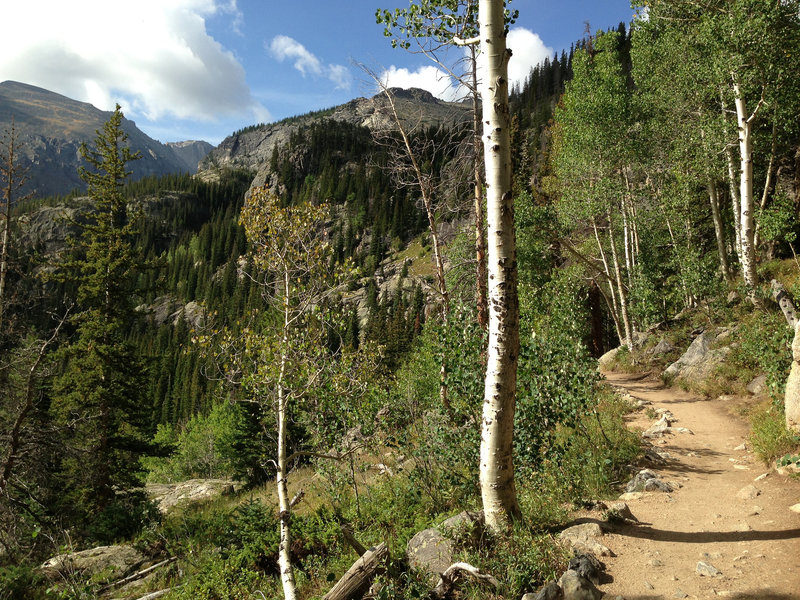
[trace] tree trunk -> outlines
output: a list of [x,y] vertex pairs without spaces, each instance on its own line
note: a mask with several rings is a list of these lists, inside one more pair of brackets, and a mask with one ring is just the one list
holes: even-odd
[[[736,169],[733,154],[731,147],[726,144],[725,151],[728,184],[731,198],[732,213],[734,218],[735,248],[737,256],[741,256],[742,249],[741,242],[741,204],[739,196],[739,190],[736,184]],[[727,122],[727,110],[725,102],[723,97],[721,104],[723,115],[723,119]]]
[[517,265],[510,146],[510,122],[507,69],[510,52],[506,47],[503,0],[480,0],[479,10],[481,53],[486,63],[485,77],[482,83],[483,135],[487,196],[489,335],[483,409],[480,460],[480,481],[483,507],[487,526],[496,531],[504,530],[520,513],[515,486],[512,454],[517,375],[517,361],[519,353],[519,307],[517,287]]
[[276,482],[279,505],[279,525],[280,537],[278,559],[280,574],[285,600],[296,600],[296,587],[291,556],[291,506],[288,492],[287,475],[287,401],[284,385],[287,362],[288,334],[290,323],[289,305],[290,283],[288,270],[284,270],[283,292],[284,326],[281,343],[280,370],[277,383],[277,405],[276,409],[277,425],[277,465]]
[[488,326],[487,273],[486,260],[485,235],[483,223],[484,218],[483,195],[483,180],[481,174],[481,170],[480,97],[478,90],[477,71],[477,50],[473,44],[470,48],[470,56],[472,72],[473,139],[473,160],[475,231],[476,278],[476,298],[478,323],[485,330]]
[[708,192],[714,226],[721,272],[723,277],[726,281],[730,281],[731,275],[724,235],[724,230],[719,203],[719,196],[715,181],[709,176],[708,185]]
[[610,210],[607,215],[609,225],[608,229],[609,241],[612,252],[612,258],[614,270],[619,296],[620,310],[624,326],[625,339],[624,342],[629,350],[633,350],[633,339],[631,322],[628,309],[627,292],[623,280],[615,241],[613,233],[612,220]]
[[368,590],[372,579],[378,574],[383,567],[383,563],[389,555],[388,548],[384,542],[377,546],[369,549],[358,559],[334,586],[323,598],[323,600],[351,600],[360,599]]
[[[609,306],[618,338],[621,343],[624,339],[623,331],[620,322],[620,313],[616,295],[608,263],[598,231],[595,218],[592,216],[592,221],[593,229],[598,248],[603,264],[605,276],[609,284],[609,290],[611,298],[611,303]],[[608,305],[608,299],[606,299]]]
[[753,170],[752,147],[752,118],[754,114],[748,116],[745,101],[735,76],[733,86],[739,138],[740,168],[740,189],[739,193],[740,205],[741,249],[740,260],[744,280],[751,297],[754,297],[755,289],[758,283],[758,279],[755,264],[753,203]]

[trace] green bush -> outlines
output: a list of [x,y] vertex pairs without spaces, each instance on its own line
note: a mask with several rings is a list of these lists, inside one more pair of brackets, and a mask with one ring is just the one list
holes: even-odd
[[796,450],[800,445],[800,437],[786,429],[784,411],[774,405],[768,405],[754,411],[751,417],[751,425],[750,442],[756,455],[767,464]]
[[793,333],[787,325],[781,313],[777,312],[768,313],[756,312],[749,318],[743,320],[734,334],[738,345],[733,345],[729,358],[732,364],[746,371],[747,378],[759,373],[766,373],[768,390],[774,402],[781,404],[791,363],[791,354],[790,349]]

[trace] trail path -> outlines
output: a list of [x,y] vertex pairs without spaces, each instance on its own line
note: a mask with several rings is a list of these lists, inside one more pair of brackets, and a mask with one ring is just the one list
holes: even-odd
[[[653,442],[657,451],[669,453],[664,464],[651,467],[664,481],[678,483],[682,486],[671,493],[645,492],[640,498],[629,500],[628,505],[640,523],[620,526],[600,540],[616,553],[616,557],[602,557],[614,582],[599,586],[609,599],[646,600],[677,598],[703,599],[725,597],[741,600],[800,600],[800,515],[788,508],[800,502],[800,481],[772,472],[746,447],[748,426],[744,419],[732,413],[730,404],[723,400],[708,400],[678,389],[666,388],[659,382],[629,374],[605,373],[609,383],[626,390],[635,398],[652,402],[652,408],[667,408],[678,420],[675,426],[689,428],[693,433],[669,433]],[[642,410],[633,415],[631,426],[646,429],[652,422]],[[713,566],[721,574],[701,576],[696,571],[701,561]]]

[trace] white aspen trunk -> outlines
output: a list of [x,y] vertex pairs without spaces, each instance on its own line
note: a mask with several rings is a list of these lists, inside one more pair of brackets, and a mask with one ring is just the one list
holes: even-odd
[[708,188],[709,199],[715,231],[715,236],[717,245],[721,274],[726,281],[730,281],[730,269],[724,235],[724,230],[719,203],[719,198],[717,186],[713,178],[709,177],[707,186]]
[[627,204],[624,194],[621,200],[621,212],[623,220],[623,239],[626,273],[627,281],[629,289],[632,288],[632,276],[633,268],[631,252],[631,236],[627,212]]
[[624,326],[625,334],[624,342],[630,351],[633,349],[633,339],[631,323],[628,310],[627,295],[623,281],[616,245],[613,233],[612,220],[610,210],[607,214],[609,224],[608,231],[609,240],[612,252],[612,258],[617,285],[620,303],[621,314]]
[[752,115],[748,116],[746,109],[746,104],[740,88],[734,76],[733,86],[739,138],[740,168],[740,189],[739,193],[740,205],[741,249],[740,260],[744,280],[751,296],[753,295],[758,281],[755,265],[753,202],[753,176],[752,143]]
[[515,486],[512,451],[519,345],[519,308],[517,290],[517,263],[512,189],[507,67],[510,54],[506,47],[503,0],[480,0],[479,10],[481,54],[486,62],[486,73],[481,89],[483,112],[483,136],[487,194],[489,337],[483,408],[480,459],[480,478],[482,501],[487,527],[499,532],[506,529],[512,520],[520,515]]
[[[614,287],[611,283],[612,279],[609,267],[594,217],[592,217],[592,221],[593,229],[598,248],[604,268],[604,272],[609,283],[609,290],[611,297],[611,303],[609,306],[619,340],[624,340],[624,335],[620,324],[619,309],[617,299]],[[607,303],[608,305],[608,298],[606,298]],[[598,287],[602,290],[602,286]]]
[[281,343],[282,347],[280,368],[277,386],[277,467],[276,482],[279,505],[279,525],[280,537],[278,559],[281,581],[285,600],[296,600],[296,585],[291,557],[291,508],[287,480],[287,428],[286,424],[287,414],[287,400],[284,387],[286,368],[288,344],[288,331],[290,318],[289,311],[289,301],[290,285],[289,272],[285,268],[283,281],[284,291],[284,329]]
[[[742,253],[741,236],[741,205],[739,195],[739,189],[736,182],[737,178],[735,162],[732,150],[730,146],[726,144],[725,151],[728,183],[731,198],[732,212],[734,219],[735,245],[736,255],[740,257]],[[721,92],[721,103],[723,118],[727,123],[727,108]]]
[[488,326],[487,276],[485,237],[483,218],[484,213],[483,192],[483,181],[481,175],[481,150],[480,95],[478,90],[477,69],[477,50],[473,44],[470,48],[470,57],[472,72],[473,143],[473,167],[474,189],[476,275],[476,299],[478,324],[485,330]]

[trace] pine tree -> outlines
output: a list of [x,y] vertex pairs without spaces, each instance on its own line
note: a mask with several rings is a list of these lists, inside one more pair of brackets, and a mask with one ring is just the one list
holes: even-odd
[[78,310],[73,320],[76,332],[70,345],[64,349],[65,368],[54,384],[54,397],[51,409],[64,434],[68,450],[61,465],[66,501],[77,516],[87,517],[100,514],[114,502],[120,492],[138,486],[138,457],[144,447],[143,363],[125,338],[135,317],[133,302],[136,293],[135,284],[144,267],[132,244],[136,226],[121,188],[128,175],[126,163],[138,157],[129,150],[122,127],[122,114],[119,105],[98,135],[92,148],[83,145],[80,153],[89,166],[80,168],[81,178],[86,182],[94,210],[88,222],[80,225],[81,234],[72,241],[72,257],[63,263],[55,279],[76,286]]

